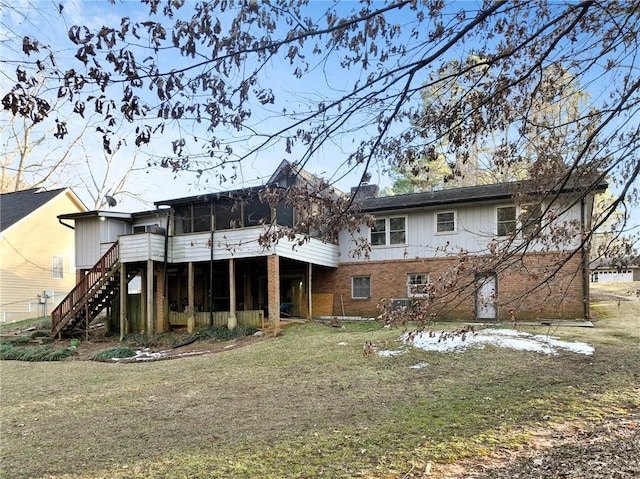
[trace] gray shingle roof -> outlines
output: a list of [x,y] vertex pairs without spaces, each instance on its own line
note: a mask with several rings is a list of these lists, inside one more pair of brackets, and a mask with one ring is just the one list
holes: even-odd
[[[357,201],[363,212],[371,212],[420,207],[450,205],[462,203],[471,203],[483,201],[505,200],[510,199],[519,192],[525,191],[529,194],[537,193],[528,187],[527,182],[510,182],[448,189],[417,193],[382,197],[368,198]],[[594,191],[604,191],[608,185],[605,181],[600,181],[592,186]],[[563,192],[568,192],[578,190],[573,184],[568,184],[563,188]],[[542,194],[552,192],[543,190]]]
[[39,188],[33,188],[31,189],[8,193],[0,194],[0,231],[3,231],[30,214],[63,192],[67,188],[62,188],[46,191]]

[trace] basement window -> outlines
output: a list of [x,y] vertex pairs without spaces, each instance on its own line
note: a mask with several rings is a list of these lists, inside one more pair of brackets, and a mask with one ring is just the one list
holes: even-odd
[[352,278],[352,299],[367,299],[371,297],[371,283],[370,276],[357,276]]

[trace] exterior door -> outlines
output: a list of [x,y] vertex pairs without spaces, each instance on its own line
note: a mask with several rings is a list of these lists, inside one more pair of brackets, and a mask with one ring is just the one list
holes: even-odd
[[476,298],[475,302],[477,319],[497,319],[497,279],[495,275],[490,274],[488,275],[480,275],[476,277]]

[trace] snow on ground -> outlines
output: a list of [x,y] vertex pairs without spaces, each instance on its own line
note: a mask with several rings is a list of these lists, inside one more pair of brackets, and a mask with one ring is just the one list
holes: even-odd
[[547,335],[535,335],[530,333],[508,329],[485,329],[475,332],[457,333],[448,331],[436,332],[422,332],[412,336],[408,334],[403,335],[402,340],[415,347],[429,351],[446,352],[462,352],[471,347],[483,349],[486,345],[491,345],[518,350],[530,351],[553,355],[557,355],[560,350],[586,355],[592,355],[595,349],[587,343],[562,341],[556,337]]
[[[140,350],[136,350],[134,356],[127,358],[112,358],[112,361],[117,362],[136,362],[155,361],[172,357],[183,357],[201,355],[210,352],[209,350],[205,350],[189,351],[173,354],[168,351],[163,350],[161,351],[153,352],[147,348]],[[227,349],[232,345],[224,347]]]

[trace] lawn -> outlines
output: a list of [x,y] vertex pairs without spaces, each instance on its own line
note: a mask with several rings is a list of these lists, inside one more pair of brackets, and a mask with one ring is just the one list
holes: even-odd
[[[614,418],[637,418],[640,405],[640,334],[639,303],[609,301],[598,306],[600,315],[595,328],[555,328],[550,332],[565,339],[584,341],[596,347],[593,357],[567,352],[555,356],[490,347],[446,354],[413,349],[394,357],[362,354],[365,342],[371,341],[381,350],[398,350],[401,331],[370,323],[345,324],[345,330],[314,323],[285,328],[281,337],[216,354],[138,364],[117,364],[72,360],[54,363],[1,362],[2,413],[0,478],[147,478],[151,477],[230,478],[356,477],[373,478],[407,477],[431,463],[436,465],[507,449],[515,451],[526,445],[534,431],[568,422],[585,427]],[[540,334],[549,330],[539,327],[531,330]],[[425,362],[422,368],[410,367]]]

